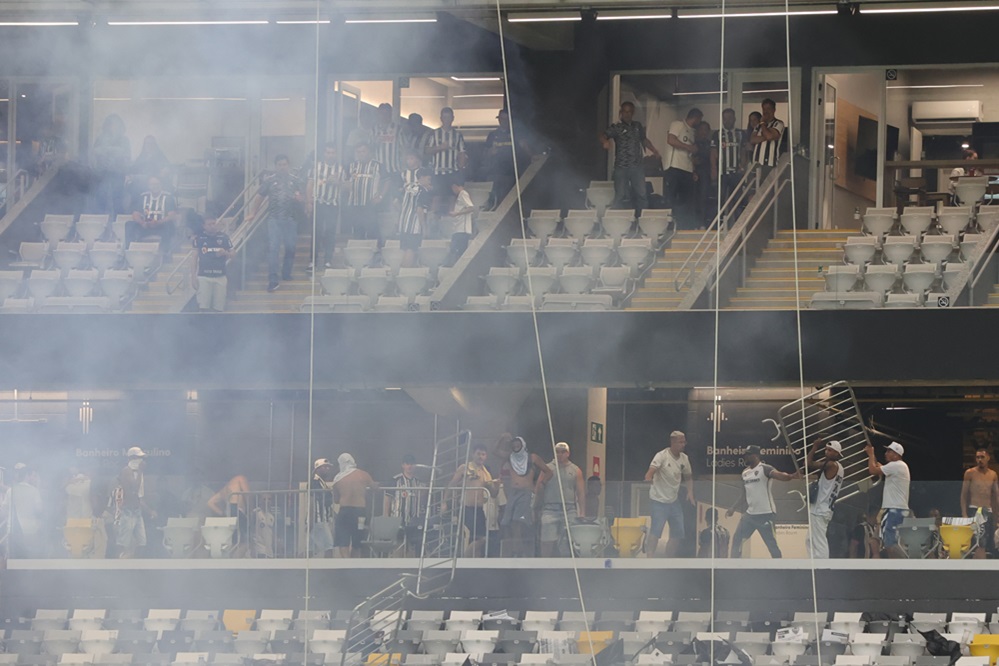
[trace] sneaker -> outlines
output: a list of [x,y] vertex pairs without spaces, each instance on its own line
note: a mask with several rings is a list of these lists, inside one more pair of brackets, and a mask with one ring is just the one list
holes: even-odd
[[270,282],[267,287],[267,291],[272,293],[272,292],[276,291],[279,287],[279,283],[277,282]]
[[310,263],[306,269],[307,274],[308,273],[312,273],[314,270],[314,264],[312,263]]

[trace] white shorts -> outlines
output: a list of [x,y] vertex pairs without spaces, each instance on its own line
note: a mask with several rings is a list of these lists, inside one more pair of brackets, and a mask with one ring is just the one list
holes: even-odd
[[224,311],[225,307],[227,291],[227,279],[225,276],[215,277],[197,276],[197,299],[198,305],[201,310],[214,310],[220,312]]

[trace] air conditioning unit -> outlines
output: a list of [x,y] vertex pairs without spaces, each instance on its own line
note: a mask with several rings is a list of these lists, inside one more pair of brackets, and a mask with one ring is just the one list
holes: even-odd
[[911,108],[912,122],[917,125],[968,125],[982,120],[983,106],[982,102],[978,100],[970,100],[966,101],[914,101]]

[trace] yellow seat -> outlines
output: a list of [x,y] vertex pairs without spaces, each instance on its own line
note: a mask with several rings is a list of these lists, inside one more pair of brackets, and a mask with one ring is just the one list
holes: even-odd
[[970,551],[974,535],[974,529],[973,525],[958,525],[942,524],[939,528],[939,535],[944,548],[947,552],[950,559],[961,559]]
[[372,653],[367,656],[366,665],[369,666],[400,666],[402,659],[402,653]]
[[620,557],[634,558],[642,550],[648,530],[649,518],[645,516],[640,516],[635,518],[615,518],[611,529],[612,535]]
[[94,548],[95,533],[92,520],[84,518],[82,519],[68,519],[64,527],[64,539],[66,548],[72,558],[83,558],[88,556]]
[[257,610],[234,610],[230,609],[223,611],[222,619],[224,627],[231,632],[248,631],[252,629],[256,620]]
[[976,634],[969,644],[969,648],[971,656],[984,656],[988,657],[990,666],[994,666],[999,656],[999,635],[989,634]]
[[578,635],[577,644],[577,650],[578,654],[598,654],[615,640],[614,631],[594,631],[588,632],[584,631],[580,631]]

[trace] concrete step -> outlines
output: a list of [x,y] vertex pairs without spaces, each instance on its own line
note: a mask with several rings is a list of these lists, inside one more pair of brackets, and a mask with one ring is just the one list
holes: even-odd
[[662,298],[640,298],[636,297],[631,299],[631,304],[625,309],[630,310],[675,310],[680,303],[680,299],[674,300]]
[[753,265],[752,270],[762,269],[765,270],[786,270],[793,271],[796,266],[799,271],[810,271],[817,274],[819,268],[842,263],[841,261],[834,261],[812,258],[798,258],[797,262],[792,258],[768,258],[757,260]]
[[[756,277],[754,272],[746,281],[745,289],[794,288],[794,280],[792,276],[782,279],[772,279]],[[809,277],[807,278],[799,277],[798,283],[801,289],[820,289],[824,288],[825,279],[821,278]]]
[[838,238],[845,238],[852,235],[858,235],[862,233],[861,228],[855,229],[816,230],[799,230],[796,232],[792,230],[779,230],[776,237],[778,240],[785,239],[790,239],[796,235],[800,239],[818,239],[825,238],[829,239]]
[[[797,296],[794,287],[788,288],[738,288],[736,294],[733,298],[761,299],[786,298],[793,300]],[[802,289],[799,291],[801,299],[804,302],[810,299],[811,295],[822,290],[821,287],[813,289]]]
[[[838,246],[844,244],[846,239],[824,240],[798,239],[797,246],[798,251],[807,250],[812,250],[843,251]],[[795,247],[795,242],[790,239],[785,240],[772,240],[767,244],[766,249],[772,250],[785,249],[783,250],[793,251]]]
[[[842,263],[844,255],[842,251],[834,248],[835,249],[799,249],[797,253],[798,258],[808,260],[810,259],[830,261],[837,261]],[[761,255],[761,259],[766,259],[791,258],[796,255],[791,248],[768,248],[764,249]]]

